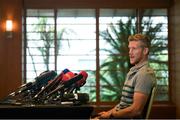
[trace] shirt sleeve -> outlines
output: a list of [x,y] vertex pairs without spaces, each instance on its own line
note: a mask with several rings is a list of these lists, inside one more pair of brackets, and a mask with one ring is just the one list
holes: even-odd
[[135,85],[135,91],[137,92],[141,92],[148,95],[150,94],[151,90],[154,85],[155,80],[155,76],[153,72],[151,71],[152,72],[144,71],[143,72],[141,71],[138,75],[137,73],[137,77]]

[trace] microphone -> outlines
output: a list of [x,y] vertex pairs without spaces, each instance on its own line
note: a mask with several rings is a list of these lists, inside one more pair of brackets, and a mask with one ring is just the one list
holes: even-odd
[[66,82],[67,81],[75,76],[73,72],[69,71],[65,73],[62,78],[62,82]]
[[[67,68],[63,70],[59,75],[59,76],[62,75],[62,76],[68,72],[69,72],[69,68],[68,70]],[[48,83],[49,84],[57,78],[53,78],[55,79],[50,80]],[[56,77],[57,77],[57,76],[56,75]],[[61,79],[62,79],[62,78],[61,77]],[[60,81],[61,81],[61,80],[60,79]]]
[[71,93],[75,90],[73,89],[79,90],[81,86],[82,87],[86,82],[86,80],[88,76],[89,75],[85,72],[87,74],[84,74],[83,78],[72,85],[67,91],[67,93]]
[[8,97],[13,96],[15,96],[19,94],[23,91],[24,91],[32,85],[32,82],[28,82],[28,83],[22,85],[16,90],[8,95]]
[[30,83],[29,84],[29,85],[22,90],[19,91],[19,94],[24,93],[24,95],[27,93],[31,93],[35,94],[36,93],[44,86],[48,84],[48,80],[49,81],[54,78],[57,74],[55,71],[46,71],[42,73],[37,77],[36,77],[34,82]]
[[86,93],[71,93],[69,94],[64,94],[61,100],[61,102],[67,102],[71,101],[76,104],[85,104],[89,102],[89,95]]
[[5,99],[5,101],[11,100],[12,101],[21,101],[21,102],[30,100],[37,91],[38,93],[39,89],[40,89],[48,83],[48,81],[52,79],[57,75],[55,71],[46,71],[42,73],[37,77],[36,77],[34,82],[29,82],[20,86],[16,91],[9,94]]
[[47,96],[48,97],[58,91],[63,90],[66,88],[72,87],[70,86],[72,85],[83,78],[83,77],[88,75],[87,74],[85,71],[81,71],[79,74],[70,79],[66,81],[67,80],[64,80],[62,85],[61,83],[57,88],[50,92]]
[[41,88],[43,86],[47,85],[49,81],[53,79],[55,76],[56,78],[57,73],[54,71],[46,71],[40,74],[40,75],[35,78],[35,85],[37,88]]
[[86,82],[86,80],[88,76],[88,75],[85,71],[81,71],[84,72],[83,77],[81,80],[76,82],[76,86],[78,87],[82,87]]
[[34,97],[34,99],[39,97],[39,96],[45,92],[47,92],[47,93],[53,89],[55,89],[60,82],[61,82],[63,77],[66,73],[71,72],[67,69],[64,69],[61,73],[52,80],[42,89],[41,90],[41,91],[37,93]]

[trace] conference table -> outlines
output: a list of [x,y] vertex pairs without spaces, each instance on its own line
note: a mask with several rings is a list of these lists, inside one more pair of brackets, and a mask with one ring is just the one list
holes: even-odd
[[27,104],[25,105],[14,105],[0,104],[0,119],[89,119],[93,111],[93,106],[88,104],[82,105],[64,104],[56,105],[58,104],[40,105]]

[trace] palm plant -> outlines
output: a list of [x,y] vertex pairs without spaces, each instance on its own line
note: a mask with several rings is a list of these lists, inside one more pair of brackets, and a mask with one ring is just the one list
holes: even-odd
[[[136,19],[132,17],[130,17],[126,23],[123,23],[122,20],[119,21],[118,26],[111,23],[108,28],[104,31],[101,32],[100,35],[106,42],[112,46],[112,49],[107,49],[105,48],[100,50],[110,53],[110,56],[101,64],[100,68],[101,70],[100,75],[100,79],[102,83],[101,90],[101,100],[104,101],[115,101],[120,99],[122,87],[125,80],[126,75],[128,71],[131,66],[129,62],[128,51],[128,36],[137,33],[136,28],[132,21]],[[162,24],[160,23],[153,26],[152,23],[151,17],[146,21],[141,19],[143,27],[142,25],[141,27],[142,33],[148,35],[152,41],[151,40],[152,45],[150,55],[150,61],[153,68],[156,68],[167,69],[167,61],[163,61],[162,59],[157,57],[157,55],[160,55],[163,51],[167,50],[167,48],[161,46],[167,46],[162,39],[164,39],[161,35],[157,35],[162,29]],[[159,76],[163,77],[163,74]],[[159,37],[156,36],[161,36]]]
[[128,42],[127,40],[129,35],[133,33],[135,33],[136,30],[133,24],[132,23],[133,18],[128,18],[130,19],[126,22],[128,23],[123,23],[122,20],[120,20],[117,27],[111,23],[110,25],[110,29],[107,29],[107,30],[100,33],[100,36],[104,38],[108,44],[109,43],[112,47],[112,49],[102,49],[100,50],[105,51],[111,54],[103,63],[100,67],[101,68],[100,77],[102,81],[103,84],[104,82],[104,88],[105,89],[101,88],[103,96],[102,94],[101,99],[104,101],[108,100],[109,101],[115,101],[119,99],[121,95],[121,91],[125,78],[130,66],[128,54],[128,45],[127,47]]
[[[40,36],[40,40],[44,41],[42,42],[43,46],[42,44],[43,47],[37,47],[37,49],[40,53],[42,56],[43,60],[46,70],[49,70],[50,57],[51,55],[50,56],[51,49],[55,43],[54,39],[52,38],[56,38],[54,36],[54,31],[55,27],[50,25],[48,25],[48,19],[46,18],[39,18],[38,26],[37,24],[34,28],[34,30],[35,30],[39,31]],[[56,49],[55,54],[58,55],[59,51],[59,50],[61,47],[61,43],[60,43],[62,38],[65,33],[67,33],[65,29],[66,28],[64,28],[59,31],[58,30],[57,36]],[[29,50],[29,54],[31,57],[35,74],[37,75],[37,71],[35,66],[35,62],[32,55],[30,53],[30,49],[27,50]]]
[[50,53],[50,49],[54,43],[53,39],[52,41],[53,35],[54,34],[50,34],[54,31],[54,27],[47,25],[47,20],[46,18],[42,18],[39,20],[39,24],[41,24],[41,26],[39,26],[36,28],[40,30],[38,31],[42,31],[40,34],[40,38],[43,42],[43,46],[45,47],[38,47],[37,49],[39,50],[43,57],[44,65],[46,66],[46,70],[49,70],[49,63]]

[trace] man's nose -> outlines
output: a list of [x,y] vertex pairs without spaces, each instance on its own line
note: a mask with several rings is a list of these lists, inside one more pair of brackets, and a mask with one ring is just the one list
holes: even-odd
[[129,54],[132,54],[132,49],[129,49]]

